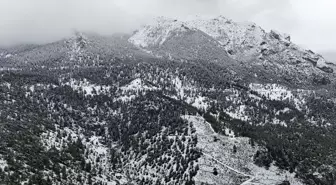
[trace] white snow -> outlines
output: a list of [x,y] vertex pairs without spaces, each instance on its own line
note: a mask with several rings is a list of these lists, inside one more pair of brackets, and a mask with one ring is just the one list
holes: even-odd
[[7,161],[5,161],[5,160],[1,158],[1,155],[0,158],[0,170],[1,168],[3,172],[4,168],[8,166]]
[[136,98],[136,96],[135,95],[131,95],[127,96],[128,95],[124,95],[119,97],[115,100],[119,101],[119,100],[123,102],[128,102]]
[[147,85],[141,80],[143,79],[138,78],[132,81],[127,85],[120,88],[124,91],[132,91],[149,90],[157,90],[158,88],[153,86]]
[[257,45],[261,43],[265,34],[264,30],[252,23],[247,22],[237,23],[233,21],[222,16],[211,18],[201,18],[192,20],[187,22],[187,25],[191,27],[196,28],[200,30],[219,41],[222,45],[226,46],[227,50],[235,48],[238,45],[244,45],[247,43],[250,45]]
[[[192,16],[194,17],[189,17],[185,20],[176,20],[160,17],[153,21],[153,23],[145,26],[135,33],[129,40],[129,42],[140,48],[149,48],[153,46],[160,46],[166,42],[172,36],[176,34],[177,35],[186,30],[184,27],[194,30],[199,30],[203,32],[218,41],[233,58],[241,60],[248,60],[252,57],[263,57],[264,54],[274,61],[285,61],[291,65],[299,60],[305,62],[301,65],[307,65],[313,68],[313,64],[303,58],[309,58],[317,60],[317,67],[329,67],[334,68],[326,62],[322,56],[308,51],[292,43],[288,34],[284,34],[274,30],[267,32],[263,29],[254,23],[248,22],[235,22],[222,16],[215,17],[211,16]],[[273,51],[277,53],[277,55],[272,55]],[[296,68],[290,68],[294,70]]]
[[313,91],[309,90],[296,89],[294,95],[294,91],[287,88],[287,87],[279,85],[280,84],[258,84],[252,83],[248,86],[251,90],[255,91],[261,95],[266,97],[266,99],[272,100],[276,100],[280,101],[289,100],[293,103],[298,110],[301,110],[306,107],[305,103],[306,103],[305,99],[305,95],[309,94],[314,93]]
[[85,92],[85,95],[93,95],[95,91],[97,95],[102,94],[108,94],[111,88],[111,86],[101,85],[94,84],[90,83],[87,79],[84,78],[83,80],[70,79],[68,83],[67,81],[64,85],[69,85],[73,90],[77,91],[81,90],[81,92]]
[[[99,141],[103,138],[93,135],[91,137],[87,137],[82,133],[82,129],[73,130],[67,127],[61,130],[56,124],[55,131],[49,131],[44,133],[40,135],[41,142],[47,151],[48,150],[53,147],[60,151],[65,149],[69,143],[68,136],[72,142],[76,142],[79,138],[85,147],[85,151],[86,155],[85,159],[87,163],[90,162],[93,168],[102,169],[102,173],[99,177],[95,178],[109,184],[115,184],[113,178],[115,172],[110,170],[109,155],[109,147],[104,145]],[[62,136],[61,138],[57,138],[57,132],[60,132]],[[112,180],[108,180],[106,176],[112,177]]]
[[319,58],[316,65],[318,66],[316,67],[322,67],[320,68],[324,67],[328,67],[330,65],[328,65],[326,60],[325,59],[321,57],[322,58]]
[[198,96],[194,99],[194,103],[190,104],[193,106],[199,109],[202,109],[207,110],[209,108],[208,99],[208,98],[200,96]]
[[[144,91],[155,91],[160,89],[156,87],[148,84],[148,86],[142,79],[138,78],[137,78],[133,80],[128,84],[121,87],[120,88],[122,91],[121,95],[116,98],[116,101],[128,102],[134,99],[138,96],[139,96],[139,94],[142,90],[142,94],[143,94],[147,93]],[[132,94],[128,93],[130,92],[134,94]],[[136,92],[136,94],[133,93]]]
[[19,71],[23,69],[17,68],[10,67],[12,68],[4,67],[0,67],[0,71]]
[[182,84],[182,82],[179,77],[175,77],[172,81],[175,86],[175,88],[177,92],[178,98],[183,99],[184,97],[184,88]]
[[286,113],[291,111],[292,110],[287,107],[282,110],[277,111],[276,114],[276,115],[280,115],[280,113]]
[[141,29],[136,32],[129,40],[129,42],[133,43],[134,45],[139,47],[144,48],[152,46],[161,45],[169,38],[172,33],[177,32],[183,32],[187,30],[182,26],[183,24],[182,22],[167,18],[163,17],[159,17],[154,20],[154,24],[147,25],[145,26]]
[[11,84],[7,82],[5,82],[0,85],[2,86],[6,86],[9,90],[11,88]]
[[[81,47],[86,45],[88,44],[88,40],[86,36],[82,33],[80,32],[76,32],[74,36],[67,41],[65,42],[69,44],[70,44],[69,49],[68,56],[69,54],[70,61],[76,60],[76,57],[81,56],[82,56],[84,52],[83,51]],[[79,57],[79,61],[83,60],[82,59],[82,57]]]
[[181,100],[197,108],[198,109],[206,110],[211,106],[209,105],[210,101],[209,98],[199,95],[201,94],[196,94],[197,87],[196,87],[185,81],[183,81],[177,76],[172,79],[172,83],[177,93],[177,96],[169,96],[177,100]]
[[[93,150],[95,154],[94,155],[98,154],[99,155],[107,155],[108,153],[108,148],[100,143],[100,141],[98,141],[102,138],[95,136],[91,136],[88,143],[86,143],[87,146]],[[90,157],[95,159],[95,156],[90,156]]]
[[9,58],[13,56],[12,54],[7,54],[7,56],[6,54],[4,58]]
[[286,87],[278,85],[279,84],[253,84],[253,83],[249,85],[249,87],[250,89],[257,92],[261,95],[267,96],[266,97],[267,99],[274,100],[284,100],[292,98],[293,96],[292,92],[287,89]]
[[251,119],[249,118],[251,117],[247,116],[246,111],[246,105],[242,105],[235,107],[235,108],[231,106],[224,111],[229,115],[229,116],[233,118],[242,120],[243,121],[247,121]]
[[[201,148],[204,155],[197,161],[200,169],[194,179],[197,184],[205,183],[212,184],[236,184],[240,181],[241,184],[249,185],[275,184],[281,183],[282,181],[287,180],[292,184],[299,185],[304,184],[294,177],[294,173],[292,174],[286,171],[283,171],[272,165],[269,170],[256,166],[253,162],[253,156],[259,148],[259,146],[252,147],[249,143],[249,138],[237,137],[234,138],[227,136],[220,135],[214,132],[209,123],[205,121],[203,117],[199,116],[191,116],[187,115],[181,117],[191,123],[196,129],[196,133],[198,140],[197,147]],[[217,176],[213,175],[213,169],[217,167],[218,174]],[[232,149],[235,144],[237,152],[233,154]],[[213,140],[217,137],[217,141]]]

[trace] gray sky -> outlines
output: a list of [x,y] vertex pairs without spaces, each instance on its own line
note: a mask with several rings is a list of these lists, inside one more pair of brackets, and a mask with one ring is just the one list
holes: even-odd
[[273,29],[288,33],[292,36],[292,40],[298,44],[316,51],[331,50],[336,52],[336,39],[333,35],[336,31],[336,0],[0,0],[0,45],[6,45],[22,43],[33,43],[50,42],[68,36],[75,30],[91,31],[103,34],[131,31],[148,21],[151,17],[161,15],[171,17],[184,18],[189,15],[223,15],[237,21],[251,21],[255,22],[268,30]]

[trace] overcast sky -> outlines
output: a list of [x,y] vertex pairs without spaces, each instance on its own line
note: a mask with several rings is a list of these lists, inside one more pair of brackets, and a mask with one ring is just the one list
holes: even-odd
[[336,0],[0,0],[0,45],[8,45],[22,43],[33,43],[50,42],[68,36],[75,30],[97,32],[101,34],[111,34],[117,32],[128,32],[138,28],[142,24],[148,21],[151,17],[160,15],[171,17],[184,18],[189,15],[223,15],[237,21],[251,21],[255,22],[268,30],[273,29],[290,34],[294,42],[305,47],[318,51],[331,50],[336,52],[336,37],[332,34],[336,33]]

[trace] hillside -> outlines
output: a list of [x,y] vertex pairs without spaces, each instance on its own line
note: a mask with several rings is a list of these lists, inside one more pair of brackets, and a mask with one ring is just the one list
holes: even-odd
[[141,28],[132,35],[115,35],[108,37],[85,33],[76,33],[70,38],[44,45],[25,45],[0,50],[0,184],[95,184],[99,185],[136,184],[275,184],[291,184],[328,185],[336,182],[336,124],[335,67],[318,54],[301,48],[290,41],[290,37],[275,31],[267,32],[255,24],[247,23],[237,23],[221,16],[216,18],[206,19],[197,18],[185,21],[169,19],[161,17],[154,23]]

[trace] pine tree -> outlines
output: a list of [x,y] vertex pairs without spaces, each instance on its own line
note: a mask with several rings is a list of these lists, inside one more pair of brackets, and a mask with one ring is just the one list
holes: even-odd
[[62,177],[63,179],[67,179],[67,173],[66,168],[64,165],[62,168]]
[[213,174],[217,176],[218,174],[217,168],[214,168],[213,170]]
[[86,162],[86,167],[85,169],[89,174],[91,170],[91,163],[89,161],[87,164]]
[[235,144],[233,147],[233,153],[237,153],[237,148]]

